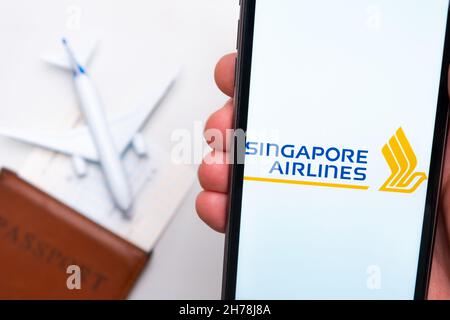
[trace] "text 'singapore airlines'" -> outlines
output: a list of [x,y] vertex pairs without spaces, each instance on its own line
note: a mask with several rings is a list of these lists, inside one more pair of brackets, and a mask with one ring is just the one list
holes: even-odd
[[[348,148],[341,149],[334,147],[313,147],[289,145],[280,145],[271,143],[246,142],[246,156],[269,157],[277,158],[270,167],[267,177],[255,177],[245,176],[243,180],[259,182],[292,184],[314,186],[368,190],[369,186],[363,184],[367,180],[368,150],[356,150]],[[399,128],[396,133],[382,149],[382,153],[390,169],[390,175],[379,191],[393,192],[412,193],[428,178],[424,172],[415,172],[417,165],[417,158],[402,128]],[[290,178],[299,178],[308,180],[295,180]]]
[[[243,193],[240,229],[236,298],[306,298],[411,299],[414,295],[441,72],[449,0],[344,0],[257,0],[256,6]],[[267,136],[266,132],[278,132],[275,136]]]

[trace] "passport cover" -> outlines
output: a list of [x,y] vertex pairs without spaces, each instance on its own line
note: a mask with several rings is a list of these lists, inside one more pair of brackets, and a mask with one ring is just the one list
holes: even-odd
[[[0,299],[122,299],[126,297],[149,258],[149,254],[91,221],[55,199],[21,179],[13,172],[3,169],[0,173]],[[68,279],[75,274],[68,267],[73,265],[78,266],[81,276],[81,289],[69,289]],[[74,284],[72,277],[69,283]]]

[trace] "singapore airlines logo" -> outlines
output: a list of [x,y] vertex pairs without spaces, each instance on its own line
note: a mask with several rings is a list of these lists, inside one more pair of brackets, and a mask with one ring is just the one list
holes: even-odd
[[[244,176],[244,180],[259,183],[270,183],[317,187],[363,190],[370,190],[370,176],[378,176],[379,172],[370,172],[370,163],[374,161],[369,148],[340,145],[327,146],[316,144],[283,144],[272,142],[246,141],[246,158],[254,157],[261,161],[257,170],[261,172],[261,169],[267,173],[262,177],[260,172],[256,175],[249,174]],[[416,171],[418,163],[416,155],[401,126],[383,147],[381,153],[377,150],[375,159],[383,161],[382,154],[390,170],[391,174],[380,189],[378,181],[376,191],[410,194],[417,190],[422,183],[427,179],[426,173]]]
[[427,179],[427,175],[423,172],[416,172],[417,162],[417,158],[402,128],[399,128],[396,133],[382,149],[382,153],[391,171],[391,175],[390,176],[380,189],[380,191],[406,193],[412,193]]

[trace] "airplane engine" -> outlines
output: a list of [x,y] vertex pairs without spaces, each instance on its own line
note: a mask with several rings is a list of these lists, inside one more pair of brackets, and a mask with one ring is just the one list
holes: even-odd
[[82,178],[86,176],[87,172],[87,164],[86,162],[82,157],[78,156],[72,156],[72,161],[74,172],[76,173],[77,177]]
[[140,133],[138,133],[133,137],[132,142],[132,146],[134,150],[138,156],[143,157],[148,155],[148,151],[143,135]]

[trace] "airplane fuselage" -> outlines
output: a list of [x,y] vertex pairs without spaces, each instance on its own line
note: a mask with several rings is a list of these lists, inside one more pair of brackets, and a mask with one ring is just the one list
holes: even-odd
[[132,204],[132,197],[130,188],[121,157],[114,143],[111,132],[106,120],[106,116],[103,109],[101,101],[94,87],[93,83],[81,66],[78,72],[74,72],[74,81],[79,101],[80,108],[91,133],[92,138],[97,150],[100,164],[109,189],[116,205],[123,213],[128,213]]

